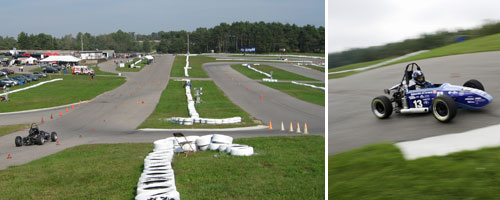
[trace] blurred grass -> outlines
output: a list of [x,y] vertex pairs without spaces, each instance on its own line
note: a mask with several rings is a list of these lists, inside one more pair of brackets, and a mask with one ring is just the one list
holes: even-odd
[[[301,85],[292,84],[292,83],[279,82],[275,83],[271,82],[259,82],[262,84],[267,86],[281,91],[288,94],[289,95],[297,98],[304,101],[323,106],[325,105],[325,91],[323,90],[313,88]],[[325,83],[317,83],[315,84],[311,84],[318,86],[325,87]]]
[[458,152],[447,156],[422,158],[416,160],[406,161],[398,148],[392,144],[375,144],[335,155],[329,157],[329,173],[328,178],[329,187],[328,192],[330,197],[336,197],[333,199],[384,199],[388,200],[411,199],[434,199],[438,200],[471,199],[500,199],[500,194],[497,187],[500,183],[500,155],[500,148],[490,148],[474,151]]
[[[267,65],[252,65],[252,67],[256,69],[270,74],[271,70],[273,72],[273,76],[272,74],[273,79],[284,80],[294,80],[298,81],[302,80],[311,81],[317,81],[317,80],[310,78],[281,69]],[[233,64],[235,65],[231,65],[232,68],[241,73],[249,78],[254,79],[256,79],[269,78],[269,77],[254,71],[245,66],[243,66],[240,64]]]
[[10,134],[11,133],[19,131],[23,128],[26,128],[30,125],[28,124],[13,124],[15,125],[10,125],[0,126],[0,137],[6,135]]

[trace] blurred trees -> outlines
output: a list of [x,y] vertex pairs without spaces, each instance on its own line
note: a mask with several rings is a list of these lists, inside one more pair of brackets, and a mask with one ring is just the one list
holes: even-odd
[[430,34],[423,34],[419,37],[414,39],[409,39],[399,42],[391,43],[381,46],[377,46],[365,48],[357,48],[335,53],[329,54],[329,61],[328,66],[329,68],[342,66],[350,64],[370,61],[387,58],[400,56],[421,50],[427,50],[447,45],[467,39],[471,39],[488,35],[500,33],[500,22],[494,22],[490,21],[478,28],[463,30],[459,30],[451,32],[447,31],[440,31]]

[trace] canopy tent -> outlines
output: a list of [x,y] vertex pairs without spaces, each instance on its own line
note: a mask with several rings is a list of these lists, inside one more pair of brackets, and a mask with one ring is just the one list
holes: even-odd
[[50,56],[50,57],[43,59],[39,62],[66,62],[71,63],[78,62],[82,59],[77,58],[73,56]]
[[143,57],[145,57],[145,58],[150,60],[154,60],[154,57],[150,55],[147,55]]
[[48,52],[49,53],[45,53],[44,56],[44,57],[53,56],[57,56],[61,55],[56,52],[52,53]]
[[30,57],[26,59],[25,58],[24,63],[29,64],[35,64],[36,62],[37,61],[38,61],[36,58]]

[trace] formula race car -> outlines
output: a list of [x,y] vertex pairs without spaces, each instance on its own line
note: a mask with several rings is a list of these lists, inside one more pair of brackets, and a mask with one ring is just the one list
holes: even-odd
[[380,96],[373,99],[371,103],[371,107],[374,114],[377,118],[382,119],[388,118],[394,112],[403,114],[418,113],[423,113],[432,112],[435,118],[441,122],[449,122],[455,117],[457,108],[470,109],[478,109],[485,106],[493,100],[492,96],[484,92],[484,87],[479,81],[472,79],[466,82],[461,86],[452,85],[448,83],[436,84],[432,88],[416,89],[410,85],[414,68],[421,71],[420,67],[415,63],[407,64],[402,81],[398,84],[389,89],[384,89],[384,93],[391,97]]
[[56,132],[49,133],[44,131],[39,130],[38,126],[36,123],[32,123],[29,131],[29,135],[26,137],[17,136],[15,139],[15,144],[17,147],[25,145],[31,145],[35,144],[42,145],[47,141],[51,140],[53,142],[57,141],[58,137]]

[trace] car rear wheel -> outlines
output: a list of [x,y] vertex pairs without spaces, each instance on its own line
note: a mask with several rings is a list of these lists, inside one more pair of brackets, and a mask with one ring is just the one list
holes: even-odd
[[389,117],[392,113],[393,111],[393,107],[391,102],[388,97],[384,96],[380,96],[373,99],[371,105],[372,111],[377,118],[381,119],[385,119]]
[[432,103],[432,112],[435,118],[439,121],[443,123],[445,123],[451,121],[456,115],[457,110],[455,102],[450,96],[444,95],[435,98]]
[[22,137],[18,136],[15,138],[15,143],[16,147],[18,147],[22,146]]
[[52,132],[51,135],[51,141],[53,142],[57,141],[58,137],[56,132]]
[[481,82],[477,81],[479,80],[472,79],[470,80],[466,82],[465,82],[463,86],[477,89],[484,91],[485,91],[484,87]]

